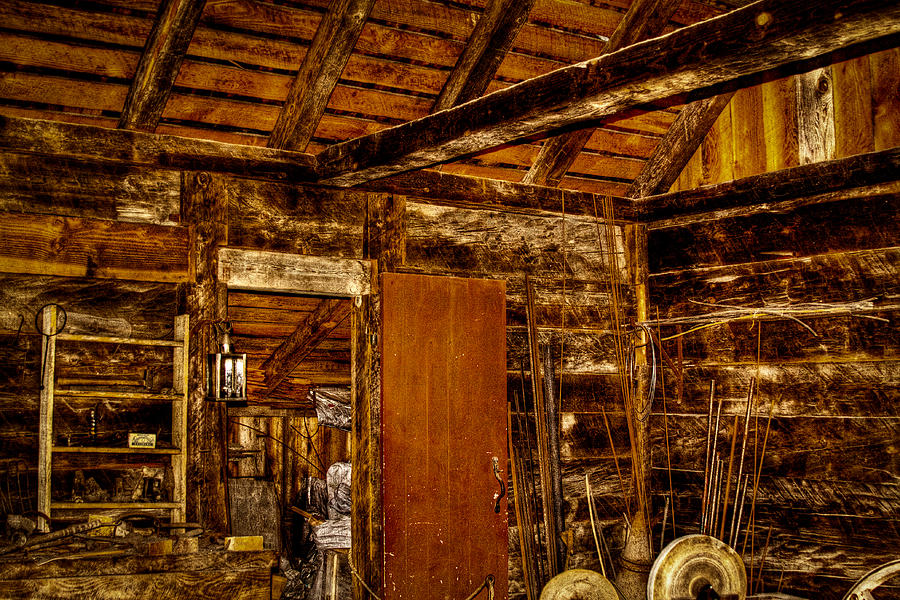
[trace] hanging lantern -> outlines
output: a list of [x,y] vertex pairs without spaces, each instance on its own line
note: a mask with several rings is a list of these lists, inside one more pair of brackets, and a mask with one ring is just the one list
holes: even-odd
[[230,338],[232,327],[231,322],[215,323],[219,348],[217,353],[208,355],[208,369],[207,396],[210,400],[229,402],[246,402],[246,354],[233,353]]

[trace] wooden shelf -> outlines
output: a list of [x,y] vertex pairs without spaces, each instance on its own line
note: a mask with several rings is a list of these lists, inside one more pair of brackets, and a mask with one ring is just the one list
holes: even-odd
[[99,336],[62,333],[54,337],[61,341],[75,341],[101,343],[137,345],[142,346],[172,347],[177,348],[182,347],[183,342],[174,340],[160,340],[106,336]]
[[117,454],[145,454],[168,455],[176,455],[181,454],[181,450],[176,448],[140,448],[118,447],[89,447],[67,446],[55,446],[51,449],[53,453],[94,453]]
[[55,396],[66,397],[97,398],[104,398],[143,401],[167,401],[178,402],[183,401],[184,397],[180,394],[163,394],[143,392],[90,391],[86,390],[58,389],[54,392]]
[[114,509],[159,509],[163,510],[176,509],[180,508],[182,504],[175,502],[51,502],[51,508],[61,510],[70,510],[89,509],[93,510]]
[[[189,315],[175,315],[172,339],[167,340],[60,333],[56,335],[59,314],[56,305],[46,305],[42,314],[46,338],[41,350],[43,369],[40,394],[37,503],[39,531],[48,532],[54,509],[79,510],[88,509],[167,510],[172,522],[184,522],[187,507],[186,480],[187,451],[187,405],[189,361]],[[106,463],[114,462],[112,456],[155,457],[168,456],[174,482],[172,502],[87,503],[52,502],[53,454],[90,456],[95,455],[94,462],[99,462],[96,455],[107,455]],[[53,445],[58,440],[53,425],[55,397],[64,398],[108,399],[140,403],[169,404],[164,408],[171,411],[171,443],[176,448],[145,448]],[[152,393],[144,391],[118,391],[83,389],[57,388],[57,370],[56,363],[57,343],[78,342],[172,348],[172,393]],[[79,384],[70,381],[70,386]]]

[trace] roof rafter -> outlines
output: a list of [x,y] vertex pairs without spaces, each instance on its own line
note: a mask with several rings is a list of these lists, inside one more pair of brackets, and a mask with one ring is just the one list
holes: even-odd
[[270,395],[274,390],[331,332],[343,322],[350,312],[350,301],[346,299],[337,299],[325,298],[315,308],[261,365],[260,369],[264,371],[264,384],[266,388],[266,396]]
[[666,134],[656,147],[639,174],[629,187],[626,196],[635,198],[665,193],[677,179],[712,127],[721,113],[731,100],[733,93],[727,93],[691,103],[681,110]]
[[760,0],[752,5],[616,52],[558,70],[421,119],[329,147],[319,155],[321,181],[341,186],[350,186],[403,171],[414,170],[522,139],[546,134],[564,127],[579,127],[631,108],[646,106],[662,107],[709,97],[761,82],[764,74],[780,67],[781,76],[806,70],[819,63],[840,60],[900,44],[900,6],[891,0],[822,0],[814,5],[801,1]]
[[[607,54],[662,33],[668,21],[678,8],[680,2],[669,0],[635,0],[621,20],[604,48],[603,54]],[[571,167],[594,131],[591,127],[561,134],[546,140],[533,164],[523,179],[523,183],[556,187]]]
[[536,0],[489,0],[488,4],[434,104],[431,112],[437,112],[468,101],[481,96],[488,87],[501,63],[511,47],[519,30],[526,21],[531,8]]
[[326,14],[322,17],[310,46],[292,83],[287,97],[268,141],[269,148],[304,151],[313,135],[324,113],[330,97],[351,55],[376,0],[333,0]]
[[155,130],[159,122],[205,6],[207,0],[165,0],[160,7],[140,59],[118,123],[119,128],[151,132]]

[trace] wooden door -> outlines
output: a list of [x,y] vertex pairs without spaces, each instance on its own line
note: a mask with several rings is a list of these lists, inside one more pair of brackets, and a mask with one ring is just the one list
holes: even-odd
[[[507,461],[506,392],[505,281],[495,281],[384,273],[381,278],[383,331],[381,340],[382,374],[383,490],[384,524],[384,600],[460,600],[470,595],[490,573],[495,579],[495,599],[507,597],[507,497],[497,498],[500,487],[492,466],[496,459],[500,479],[505,486]],[[488,599],[485,590],[477,598]]]

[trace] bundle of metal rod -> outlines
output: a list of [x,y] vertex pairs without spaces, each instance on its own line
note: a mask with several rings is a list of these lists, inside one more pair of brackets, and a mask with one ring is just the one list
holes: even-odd
[[559,574],[558,543],[556,533],[555,513],[552,506],[552,480],[550,470],[550,462],[548,454],[549,444],[546,410],[542,385],[541,369],[537,333],[533,286],[527,274],[525,278],[526,296],[526,315],[531,375],[531,384],[535,410],[536,440],[541,487],[543,521],[548,552],[549,566],[548,578]]
[[[704,484],[704,495],[705,501],[702,506],[701,532],[713,536],[715,529],[712,522],[712,518],[718,503],[717,484],[717,479],[721,479],[722,475],[717,471],[714,475],[713,471],[718,469],[718,463],[717,444],[722,405],[722,399],[719,397],[715,420],[710,419],[711,428],[708,433],[708,444],[707,449],[708,453],[707,462],[708,466]],[[715,382],[712,380],[710,394],[710,418],[712,404],[715,392]]]
[[522,568],[527,600],[533,600],[535,596],[536,584],[533,569],[533,552],[532,547],[534,540],[530,534],[533,530],[528,525],[526,513],[530,513],[524,509],[526,495],[524,489],[523,475],[521,471],[521,465],[514,440],[513,422],[512,415],[513,409],[511,405],[508,409],[508,442],[513,488],[513,498],[519,541]]
[[521,372],[522,379],[521,400],[518,394],[514,395],[515,413],[514,443],[521,491],[522,522],[519,526],[519,538],[527,538],[527,556],[523,555],[523,564],[527,558],[532,584],[531,592],[536,599],[547,579],[545,565],[545,550],[542,540],[539,515],[537,506],[538,486],[535,477],[535,465],[529,414],[525,406],[524,367]]
[[708,416],[704,476],[704,484],[701,505],[701,519],[700,528],[702,534],[706,531],[706,513],[708,504],[710,473],[711,448],[712,438],[713,409],[715,392],[715,380],[710,381],[710,390]]
[[[751,377],[746,404],[746,409],[744,419],[743,437],[740,458],[738,465],[737,483],[740,484],[743,473],[743,469],[746,453],[747,441],[749,429],[750,413],[756,379]],[[736,511],[738,506],[740,493],[740,485],[736,486],[736,493],[734,505]],[[729,533],[729,539],[732,540],[736,535],[735,528],[736,524],[733,520],[731,529]]]

